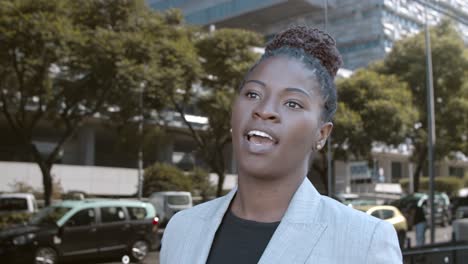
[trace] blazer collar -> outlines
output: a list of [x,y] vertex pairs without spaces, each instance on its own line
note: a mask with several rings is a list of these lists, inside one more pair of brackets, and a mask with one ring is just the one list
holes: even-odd
[[[322,234],[326,227],[326,223],[319,220],[318,210],[320,205],[321,196],[308,179],[306,177],[295,193],[281,222],[269,242],[259,262],[260,263],[291,263],[291,257],[293,256],[295,262],[304,263]],[[223,197],[219,198],[218,206],[214,206],[199,216],[205,221],[200,234],[204,235],[204,239],[197,239],[200,243],[198,249],[198,258],[197,263],[206,263],[216,232],[237,190],[237,186]]]
[[309,180],[306,177],[294,195],[284,216],[262,255],[259,264],[278,263],[305,263],[327,226],[325,222],[321,221],[319,217],[319,212],[321,201],[321,196]]

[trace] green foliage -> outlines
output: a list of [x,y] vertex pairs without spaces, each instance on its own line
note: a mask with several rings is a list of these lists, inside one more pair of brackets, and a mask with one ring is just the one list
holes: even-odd
[[[444,192],[450,195],[456,195],[458,191],[463,187],[463,180],[455,177],[449,176],[443,176],[439,177],[435,177],[434,182],[435,180],[435,191],[440,192]],[[419,187],[421,192],[429,192],[429,177],[422,177],[420,181]],[[400,183],[403,190],[408,190],[409,186],[409,179],[401,179]]]
[[468,175],[465,175],[463,178],[463,185],[464,187],[468,187]]
[[[252,48],[263,44],[261,36],[255,33],[238,29],[221,29],[211,33],[198,32],[196,42],[196,47],[201,62],[202,72],[200,79],[204,89],[203,97],[196,98],[186,89],[183,98],[173,98],[172,102],[176,110],[181,114],[190,130],[191,134],[198,146],[198,152],[211,170],[219,176],[217,191],[219,197],[222,193],[222,186],[224,181],[225,165],[225,148],[230,141],[230,118],[231,106],[237,89],[243,79],[244,75],[258,58],[259,54],[255,53]],[[207,116],[209,124],[203,130],[196,130],[185,118],[183,105],[189,103],[195,105],[202,116]],[[187,87],[191,87],[191,83],[187,83]]]
[[[76,129],[90,118],[104,116],[112,122],[121,124],[133,119],[140,111],[137,89],[144,85],[144,115],[148,116],[155,110],[167,109],[169,95],[179,95],[178,91],[187,89],[198,76],[200,71],[197,53],[192,41],[192,29],[180,25],[182,16],[178,11],[172,10],[165,14],[161,14],[149,8],[143,0],[97,0],[83,1],[61,0],[13,0],[0,2],[0,37],[2,44],[0,51],[0,109],[19,144],[29,151],[30,156],[40,167],[43,177],[46,204],[50,203],[53,187],[50,171],[64,143],[72,136]],[[45,122],[55,125],[58,137],[57,145],[47,157],[42,156],[32,141],[33,131],[37,130],[38,124]]]
[[337,86],[340,100],[335,119],[335,129],[333,133],[333,141],[336,147],[335,152],[337,158],[347,159],[349,154],[353,154],[354,158],[369,158],[373,142],[379,142],[389,145],[397,145],[404,141],[405,137],[415,121],[417,117],[417,111],[411,106],[412,100],[411,93],[406,84],[398,80],[395,76],[379,74],[371,70],[359,70],[349,78],[338,81]]
[[149,196],[152,192],[167,191],[191,191],[192,185],[191,178],[182,171],[176,167],[168,164],[157,163],[145,169],[144,174],[143,194],[145,197]]
[[[468,92],[467,88],[468,72],[468,61],[467,50],[462,39],[447,20],[430,29],[431,40],[434,88],[435,132],[437,138],[436,159],[441,159],[456,151],[468,153],[466,137],[468,124]],[[374,66],[379,73],[395,75],[400,80],[407,83],[412,92],[412,104],[418,109],[419,115],[417,120],[421,125],[409,134],[415,146],[414,157],[424,156],[427,149],[427,132],[426,79],[425,46],[424,31],[413,36],[396,42],[393,48],[381,65]],[[420,163],[425,160],[422,158],[413,158]],[[418,175],[419,171],[414,172]]]
[[8,228],[9,226],[16,225],[28,222],[31,216],[31,214],[29,213],[11,213],[13,214],[8,214],[0,215],[0,230],[2,230]]
[[209,173],[206,171],[200,168],[196,167],[194,170],[189,173],[192,183],[192,193],[197,196],[201,196],[203,201],[206,201],[209,197],[214,196],[216,192],[215,188],[211,185],[209,178]]
[[[12,192],[23,193],[29,193],[34,194],[35,198],[38,199],[44,199],[44,195],[43,190],[33,188],[29,183],[20,181],[16,181],[12,184],[10,184],[10,188],[12,189]],[[64,193],[63,188],[59,179],[55,179],[52,183],[53,186],[51,198],[54,199],[61,199],[62,197],[63,191]]]
[[217,90],[222,89],[234,90],[238,88],[245,74],[256,60],[260,57],[251,48],[260,46],[264,43],[261,36],[253,32],[240,29],[220,29],[202,37],[196,44],[200,56],[204,59],[202,65],[206,75],[202,78],[203,84],[207,87],[213,88]]

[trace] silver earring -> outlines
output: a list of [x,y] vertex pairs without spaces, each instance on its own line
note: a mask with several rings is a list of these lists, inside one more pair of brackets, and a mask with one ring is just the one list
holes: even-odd
[[318,143],[316,147],[317,150],[320,150],[322,147],[321,143]]
[[232,133],[232,127],[230,130],[230,133]]

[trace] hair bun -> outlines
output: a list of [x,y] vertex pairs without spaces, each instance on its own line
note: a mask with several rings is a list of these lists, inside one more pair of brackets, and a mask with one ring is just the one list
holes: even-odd
[[320,30],[303,26],[293,26],[277,34],[267,45],[265,51],[268,53],[280,48],[287,47],[302,49],[305,53],[314,57],[319,60],[324,67],[330,74],[334,78],[339,68],[343,63],[341,56],[336,46],[335,40],[328,34]]

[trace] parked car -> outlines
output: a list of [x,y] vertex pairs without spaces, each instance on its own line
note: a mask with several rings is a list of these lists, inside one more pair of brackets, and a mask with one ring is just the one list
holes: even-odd
[[129,255],[133,261],[141,261],[146,257],[150,249],[156,249],[160,243],[157,233],[158,223],[153,205],[145,202],[126,200],[85,200],[81,201],[66,201],[44,208],[33,217],[27,225],[16,226],[0,232],[0,258],[2,263],[43,263],[54,264],[71,259],[78,260],[105,257]]
[[38,207],[37,202],[33,194],[27,193],[5,193],[0,195],[0,215],[10,214],[15,213],[28,213],[32,214],[38,212]]
[[[407,195],[398,200],[394,201],[392,205],[396,206],[403,214],[406,218],[408,222],[408,228],[410,229],[414,226],[414,222],[415,210],[417,206],[425,206],[426,218],[429,219],[430,215],[430,209],[428,201],[430,195],[423,193],[415,193],[413,194]],[[446,193],[435,193],[435,223],[443,226],[447,226],[451,222],[452,216],[450,202],[450,200]]]
[[468,197],[455,197],[451,199],[451,209],[452,215],[454,219],[467,218],[468,218]]
[[161,226],[165,226],[173,215],[178,212],[185,209],[191,208],[193,205],[192,197],[190,192],[174,191],[169,191],[165,192],[156,192],[151,194],[148,200],[155,208],[157,212],[157,216],[160,220]]
[[399,242],[402,249],[406,239],[406,235],[408,230],[407,221],[403,214],[401,213],[399,209],[394,206],[386,205],[379,205],[375,206],[370,205],[366,206],[355,206],[354,208],[364,212],[368,214],[391,223],[394,227],[397,233]]

